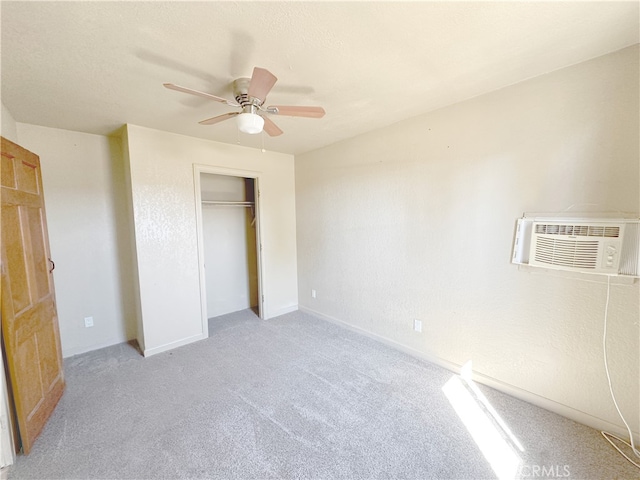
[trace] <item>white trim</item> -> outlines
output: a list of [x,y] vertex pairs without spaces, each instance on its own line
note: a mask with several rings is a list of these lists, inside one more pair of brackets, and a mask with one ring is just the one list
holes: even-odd
[[222,167],[203,164],[199,164],[193,163],[194,170],[198,168],[199,172],[206,173],[222,175],[239,177],[248,178],[258,178],[262,175],[261,171],[250,170]]
[[3,361],[0,365],[0,418],[0,479],[7,478],[7,471],[4,467],[11,465],[15,462],[15,448],[13,438],[11,412],[9,407],[9,403],[7,379],[5,375],[4,360],[4,348],[0,346],[0,361]]
[[260,318],[265,318],[264,301],[264,287],[262,277],[262,253],[260,248],[261,242],[261,214],[260,201],[258,193],[262,172],[249,170],[227,168],[193,163],[194,179],[194,193],[196,213],[197,248],[199,275],[200,303],[202,331],[204,338],[208,338],[208,321],[206,291],[205,272],[203,224],[200,173],[213,174],[254,179],[255,198],[256,238],[256,254],[258,285],[258,310]]
[[209,336],[208,327],[208,320],[206,294],[205,271],[203,267],[204,263],[204,250],[203,227],[202,209],[201,202],[201,184],[200,180],[201,166],[193,164],[194,174],[194,191],[195,203],[196,225],[197,249],[199,277],[200,307],[201,313],[201,322],[202,334],[205,338]]
[[143,356],[147,357],[161,353],[170,350],[201,340],[208,338],[202,334],[199,334],[189,337],[176,341],[162,345],[143,351]]
[[109,347],[115,345],[129,342],[133,340],[137,340],[135,336],[129,339],[123,337],[123,338],[114,339],[87,346],[76,347],[69,349],[63,349],[63,353],[62,351],[63,358],[68,358],[77,355],[100,349]]
[[[509,395],[598,430],[602,430],[626,436],[629,434],[623,426],[613,424],[608,421],[557,402],[504,382],[484,374],[473,371],[473,380],[477,382]],[[462,366],[433,355],[419,351],[407,346],[325,314],[300,305],[299,310],[321,319],[336,324],[363,335],[415,357],[422,359],[458,374],[459,374]],[[633,432],[634,436],[638,436],[638,432]]]

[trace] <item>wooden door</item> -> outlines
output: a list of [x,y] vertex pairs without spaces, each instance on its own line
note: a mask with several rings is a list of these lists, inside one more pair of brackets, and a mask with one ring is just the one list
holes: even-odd
[[2,290],[2,332],[18,426],[23,452],[28,454],[33,444],[63,393],[64,381],[58,323],[52,274],[53,264],[50,259],[39,157],[15,144],[2,138],[1,167]]

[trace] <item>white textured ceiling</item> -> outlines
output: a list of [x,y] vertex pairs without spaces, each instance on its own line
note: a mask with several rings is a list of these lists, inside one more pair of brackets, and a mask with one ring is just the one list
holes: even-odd
[[[2,101],[16,121],[104,135],[128,123],[219,141],[264,148],[287,153],[302,153],[405,119],[639,42],[639,2],[187,2],[1,2]],[[171,82],[232,99],[230,82],[237,77],[250,76],[254,66],[264,67],[280,78],[265,104],[320,105],[327,110],[324,119],[271,117],[286,133],[276,138],[238,134],[234,120],[211,126],[199,126],[197,121],[234,110],[226,105],[162,88],[162,83]]]

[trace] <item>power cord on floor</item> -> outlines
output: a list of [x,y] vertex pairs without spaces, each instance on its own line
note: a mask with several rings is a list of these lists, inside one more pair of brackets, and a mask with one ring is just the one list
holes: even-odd
[[635,461],[626,454],[614,443],[612,439],[615,439],[631,448],[636,457],[640,458],[640,452],[636,449],[632,432],[619,407],[614,394],[608,365],[606,345],[608,312],[610,296],[610,276],[607,274],[607,292],[604,316],[603,343],[603,348],[604,364],[611,396],[617,412],[627,429],[629,435],[630,443],[621,438],[616,435],[603,431],[600,432],[606,440],[623,456],[631,463],[635,466],[640,469],[640,464]]

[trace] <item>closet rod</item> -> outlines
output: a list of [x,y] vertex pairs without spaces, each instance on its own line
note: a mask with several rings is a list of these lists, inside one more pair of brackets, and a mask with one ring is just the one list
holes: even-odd
[[233,206],[252,207],[255,205],[254,202],[248,202],[226,201],[211,201],[203,200],[201,203],[204,205],[210,205],[229,206]]

